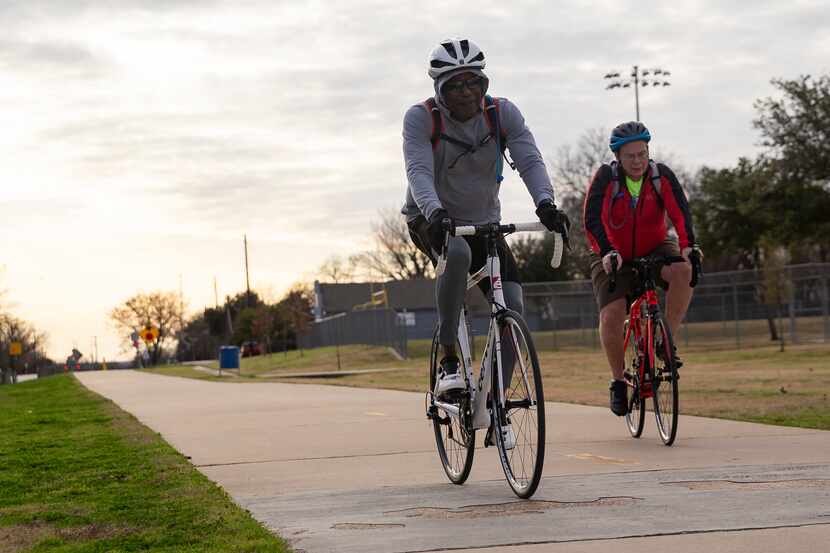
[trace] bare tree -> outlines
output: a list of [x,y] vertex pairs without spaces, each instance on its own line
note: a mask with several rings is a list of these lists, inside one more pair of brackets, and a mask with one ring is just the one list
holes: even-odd
[[157,328],[159,332],[157,339],[148,346],[152,365],[157,365],[167,345],[175,340],[176,333],[182,330],[183,324],[184,306],[178,294],[174,292],[158,292],[142,293],[136,294],[111,311],[110,318],[122,335],[125,343],[129,343],[129,336],[132,332],[137,331],[149,324]]
[[371,227],[374,237],[375,249],[351,256],[350,261],[356,268],[355,275],[361,275],[370,279],[387,280],[405,280],[419,278],[431,278],[434,273],[429,258],[415,246],[410,237],[409,232],[405,219],[396,209],[384,209],[379,212],[380,221],[373,223]]
[[285,313],[286,319],[290,326],[294,331],[296,339],[296,345],[300,352],[301,357],[303,353],[300,336],[307,333],[314,318],[312,314],[313,296],[313,288],[307,284],[303,283],[295,283],[277,307]]
[[28,322],[8,314],[0,314],[0,385],[4,382],[4,367],[13,367],[14,362],[9,354],[9,347],[12,342],[19,342],[21,346],[21,351],[18,361],[26,366],[36,366],[43,360],[47,359],[44,350],[47,340],[47,335],[37,329]]
[[608,145],[608,131],[600,128],[586,130],[574,145],[567,144],[559,148],[553,158],[551,173],[559,207],[567,213],[571,222],[570,243],[572,248],[565,256],[565,269],[570,278],[588,278],[590,274],[590,252],[584,229],[583,214],[583,207],[588,187],[598,168],[604,163],[610,161],[611,155]]
[[335,255],[326,259],[318,270],[317,279],[322,282],[337,283],[351,281],[354,276],[354,264],[348,259],[345,260],[339,256]]
[[602,128],[587,129],[574,145],[568,144],[561,146],[557,151],[552,164],[552,176],[557,195],[584,198],[588,186],[596,171],[602,163],[612,160],[612,158],[608,145],[609,132]]
[[262,304],[255,309],[251,323],[251,334],[265,344],[267,353],[271,353],[271,336],[275,327],[275,316],[271,307]]

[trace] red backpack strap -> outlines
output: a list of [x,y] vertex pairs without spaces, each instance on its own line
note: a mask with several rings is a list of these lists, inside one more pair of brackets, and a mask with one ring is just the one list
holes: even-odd
[[422,104],[427,111],[431,116],[432,120],[432,129],[430,137],[430,140],[433,150],[437,147],[438,143],[443,132],[443,123],[440,111],[436,105],[434,98],[429,98],[422,103]]
[[501,125],[500,116],[500,107],[498,98],[485,95],[484,100],[484,107],[486,115],[485,119],[492,135],[495,135],[497,129],[498,131],[502,152],[506,148],[507,138],[506,132]]

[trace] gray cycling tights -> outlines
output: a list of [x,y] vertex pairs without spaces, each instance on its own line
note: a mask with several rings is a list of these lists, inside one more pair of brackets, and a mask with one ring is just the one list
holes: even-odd
[[[436,297],[439,319],[439,343],[443,345],[456,345],[460,309],[463,303],[466,289],[467,278],[470,269],[472,253],[468,244],[462,237],[450,237],[448,245],[446,267],[442,275],[437,278]],[[503,290],[506,303],[508,308],[521,314],[523,313],[523,301],[521,285],[517,282],[503,282]],[[503,354],[502,358],[503,364],[507,371],[511,371],[513,364],[513,348],[502,342]],[[504,380],[509,381],[510,373],[506,372]]]

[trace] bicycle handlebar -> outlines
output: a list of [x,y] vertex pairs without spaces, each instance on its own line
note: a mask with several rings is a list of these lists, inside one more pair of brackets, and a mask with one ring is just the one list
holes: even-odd
[[[436,266],[437,275],[442,274],[446,266],[446,249],[449,236],[478,236],[485,235],[495,232],[501,234],[509,234],[517,232],[535,232],[540,231],[549,232],[545,226],[540,221],[510,224],[464,225],[452,226],[451,221],[446,219],[443,226],[446,230],[443,250],[440,255]],[[554,251],[550,262],[553,269],[558,268],[561,264],[564,247],[564,239],[560,233],[554,232]]]
[[[517,232],[534,232],[538,231],[549,232],[543,223],[536,221],[523,223],[505,224],[457,226],[449,231],[456,236],[470,236],[485,235],[495,231],[501,234],[509,234]],[[554,239],[554,249],[550,264],[553,269],[558,268],[561,264],[564,247],[564,241],[563,236],[559,233],[553,231]]]
[[[702,276],[702,264],[699,250],[695,247],[689,255],[689,261],[692,267],[692,276],[688,286],[693,288],[698,284],[700,274]],[[681,256],[655,256],[657,257],[638,258],[630,262],[626,262],[627,265],[632,266],[637,264],[642,265],[646,260],[651,263],[658,262],[668,265],[675,263],[687,261]],[[617,262],[619,259],[619,254],[611,258],[612,271],[610,276],[608,289],[610,294],[616,290],[616,280],[618,267],[622,266],[623,262]]]

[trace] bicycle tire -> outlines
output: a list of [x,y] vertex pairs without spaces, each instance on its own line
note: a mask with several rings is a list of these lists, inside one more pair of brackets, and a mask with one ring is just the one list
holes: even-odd
[[[672,335],[670,330],[662,318],[655,320],[653,336],[654,360],[653,405],[658,431],[661,439],[666,446],[671,446],[676,438],[679,409],[679,395],[677,371],[674,361],[674,347]],[[662,358],[657,355],[658,346],[662,351]]]
[[[645,416],[645,406],[646,402],[645,398],[640,397],[640,387],[639,364],[642,363],[642,358],[639,353],[637,345],[637,335],[633,330],[628,338],[628,343],[625,349],[625,360],[624,379],[630,386],[630,393],[628,411],[625,416],[626,425],[630,433],[633,438],[639,438],[642,434],[644,428]],[[628,333],[628,328],[629,322],[626,320],[624,335]]]
[[[465,418],[469,424],[465,424],[461,418],[452,416],[433,405],[433,391],[435,387],[439,354],[438,329],[436,328],[433,338],[431,349],[429,371],[429,387],[427,393],[428,407],[433,426],[439,458],[446,475],[453,484],[462,485],[467,479],[471,471],[475,449],[475,432],[471,424],[471,417]],[[469,413],[471,408],[468,393],[462,400],[459,407]]]
[[[510,380],[504,388],[505,406],[498,401],[500,385],[495,357],[492,357],[493,385],[491,397],[493,412],[492,422],[501,464],[509,485],[517,496],[525,499],[531,497],[538,487],[543,472],[545,448],[545,408],[541,374],[537,354],[528,328],[521,315],[508,309],[499,319],[499,327],[502,337],[502,348],[511,342],[517,351]],[[503,424],[510,424],[515,438],[514,447],[508,450],[500,428]]]

